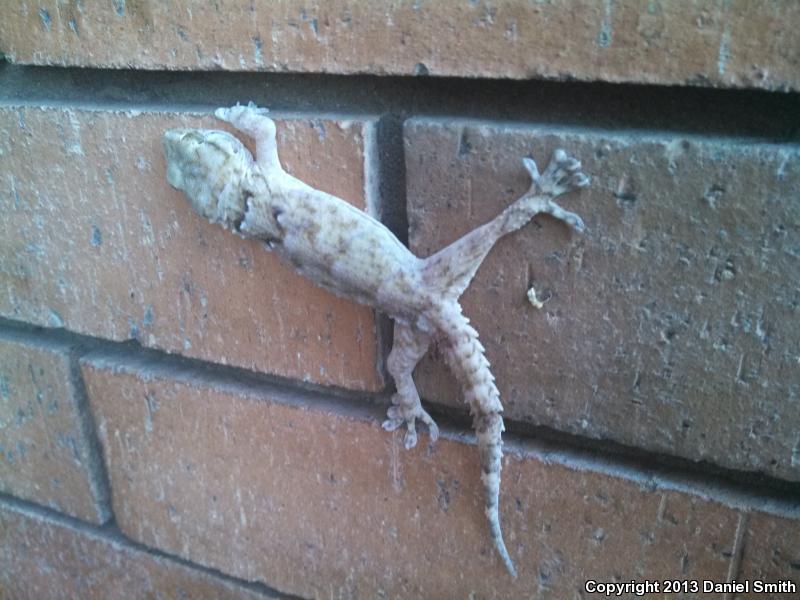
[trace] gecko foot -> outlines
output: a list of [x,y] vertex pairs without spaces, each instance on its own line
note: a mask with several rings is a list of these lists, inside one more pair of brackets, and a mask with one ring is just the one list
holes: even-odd
[[533,159],[527,157],[523,159],[526,168],[531,176],[533,183],[533,191],[553,198],[578,188],[587,187],[590,182],[589,177],[581,171],[581,162],[569,155],[563,149],[559,149],[554,152],[553,157],[544,172],[540,175]]
[[412,404],[405,404],[399,395],[395,394],[392,399],[393,405],[388,409],[387,414],[388,419],[383,422],[382,427],[388,431],[394,431],[404,424],[408,427],[404,439],[404,445],[406,449],[412,449],[417,443],[417,437],[415,421],[419,419],[427,425],[430,433],[431,441],[434,442],[438,439],[439,432],[438,427],[434,421],[427,412],[423,409],[418,400]]
[[217,118],[230,124],[235,128],[252,138],[256,143],[257,165],[268,168],[281,168],[277,152],[276,131],[276,126],[273,120],[267,116],[268,109],[258,107],[251,102],[245,106],[238,104],[229,108],[218,108],[214,113]]
[[544,172],[540,174],[534,160],[527,157],[523,158],[523,162],[532,179],[531,189],[528,194],[534,196],[543,196],[548,199],[546,205],[540,210],[551,214],[555,217],[562,220],[579,232],[583,232],[586,228],[580,217],[576,214],[565,210],[553,201],[556,197],[579,188],[587,187],[590,182],[590,177],[581,171],[581,163],[561,149],[557,149]]
[[266,117],[269,111],[267,108],[259,108],[253,102],[249,102],[246,106],[237,103],[235,106],[228,108],[217,108],[214,113],[218,119],[231,123],[234,127],[245,129],[242,125],[256,118]]

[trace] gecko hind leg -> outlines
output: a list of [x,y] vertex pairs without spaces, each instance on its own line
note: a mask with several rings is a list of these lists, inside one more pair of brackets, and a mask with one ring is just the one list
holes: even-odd
[[425,260],[422,270],[423,283],[449,300],[457,300],[467,287],[491,249],[500,238],[524,226],[538,213],[547,213],[563,221],[579,233],[585,231],[585,226],[579,215],[565,210],[554,201],[558,196],[589,185],[589,177],[581,171],[581,163],[559,148],[541,175],[533,158],[523,157],[523,163],[531,178],[531,186],[527,192],[491,221],[475,229]]
[[412,375],[413,369],[425,353],[431,342],[431,336],[406,324],[395,322],[393,345],[387,361],[387,367],[395,382],[397,391],[392,398],[392,405],[387,412],[388,417],[381,426],[388,431],[394,431],[404,424],[408,427],[404,439],[405,449],[413,448],[417,444],[416,419],[420,419],[429,429],[431,440],[435,442],[438,437],[438,427],[428,413],[422,408],[418,392],[414,383]]

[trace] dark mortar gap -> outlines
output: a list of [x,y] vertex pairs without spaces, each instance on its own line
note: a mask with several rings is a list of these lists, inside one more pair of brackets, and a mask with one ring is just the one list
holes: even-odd
[[[685,481],[696,493],[707,488],[713,488],[744,497],[758,496],[794,506],[796,510],[800,510],[800,483],[785,480],[762,473],[726,468],[707,461],[698,461],[627,445],[608,439],[589,438],[540,425],[536,425],[515,420],[504,419],[506,430],[504,438],[536,441],[536,445],[544,451],[560,452],[567,450],[583,460],[587,459],[608,465],[617,465],[622,468],[675,481]],[[465,430],[471,428],[471,419],[466,408],[448,406],[432,403],[425,403],[428,411],[440,427]]]
[[391,116],[395,125],[410,116],[432,116],[571,125],[600,128],[693,133],[779,142],[800,141],[800,93],[651,85],[613,84],[603,82],[487,80],[458,78],[307,74],[118,70],[20,66],[6,63],[0,69],[0,103],[160,110],[204,110],[248,100],[281,111],[314,111]]
[[402,243],[408,246],[408,218],[406,206],[406,179],[405,158],[403,134],[403,119],[395,114],[391,114],[381,118],[378,123],[377,130],[379,193],[381,201],[381,221],[391,229]]
[[124,550],[141,552],[154,557],[172,562],[216,579],[276,600],[302,600],[302,597],[281,592],[263,583],[239,579],[214,568],[198,564],[156,548],[152,548],[129,538],[121,531],[113,519],[102,526],[96,526],[62,514],[40,505],[14,497],[0,492],[0,508],[43,520],[66,528],[73,529],[82,534],[95,537],[110,543],[122,546]]
[[[381,220],[404,245],[408,246],[409,229],[406,196],[406,173],[403,126],[405,120],[396,114],[386,114],[378,120],[376,142],[378,153],[378,171]],[[391,387],[393,382],[386,368],[385,359],[391,349],[393,337],[393,325],[391,319],[376,310],[376,326],[378,338],[379,357],[377,366],[385,381]]]
[[88,467],[91,487],[99,506],[99,516],[103,523],[113,520],[110,479],[106,470],[103,449],[99,440],[95,417],[92,412],[78,360],[84,351],[80,346],[76,346],[71,349],[69,366],[70,372],[70,382],[72,387],[82,433],[89,446]]
[[0,317],[0,339],[7,338],[36,343],[48,343],[71,344],[75,349],[76,361],[131,373],[141,372],[152,377],[207,386],[232,393],[260,397],[267,396],[287,404],[335,407],[336,412],[355,414],[363,418],[365,407],[370,407],[377,417],[386,401],[385,394],[320,385],[254,371],[245,368],[219,364],[204,360],[144,347],[136,340],[114,341],[91,337],[63,329],[51,329]]

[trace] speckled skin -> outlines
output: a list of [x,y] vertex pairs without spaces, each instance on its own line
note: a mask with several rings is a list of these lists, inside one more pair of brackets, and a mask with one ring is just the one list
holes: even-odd
[[163,138],[169,184],[185,192],[197,213],[243,235],[260,239],[313,282],[339,295],[377,308],[395,320],[394,342],[386,364],[397,389],[383,427],[390,431],[406,425],[405,448],[416,445],[416,418],[427,424],[433,442],[438,438],[438,427],[422,406],[411,373],[433,340],[439,343],[453,372],[461,382],[476,430],[488,518],[493,542],[511,575],[517,575],[501,534],[498,507],[502,450],[503,410],[484,350],[457,301],[497,239],[525,225],[536,213],[545,212],[563,220],[579,232],[585,228],[580,218],[552,202],[558,195],[589,184],[588,177],[580,171],[580,163],[560,149],[542,175],[531,158],[522,159],[533,181],[530,190],[495,218],[427,259],[417,258],[381,223],[342,200],[311,187],[283,171],[278,157],[274,122],[252,105],[218,109],[215,115],[256,140],[256,159],[234,136],[222,131],[186,129],[168,130]]

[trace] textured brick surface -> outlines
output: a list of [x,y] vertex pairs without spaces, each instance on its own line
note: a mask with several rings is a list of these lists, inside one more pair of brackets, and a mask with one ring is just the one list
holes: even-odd
[[[371,390],[382,386],[376,367],[375,326],[371,310],[337,298],[314,287],[254,241],[246,241],[196,216],[182,194],[167,185],[160,139],[165,128],[181,126],[221,127],[216,120],[177,114],[91,111],[7,107],[0,110],[0,314],[11,318],[116,340],[135,339],[144,345],[205,359],[309,381]],[[372,121],[280,120],[279,145],[285,168],[310,184],[364,207]]]
[[[800,151],[798,147],[666,136],[612,135],[418,120],[406,125],[410,244],[423,257],[498,213],[530,185],[519,157],[532,154],[543,167],[556,147],[565,147],[580,159],[593,178],[592,187],[564,198],[561,204],[583,216],[589,230],[581,237],[562,225],[545,216],[496,246],[463,299],[465,311],[480,332],[509,416],[567,431],[746,470],[758,470],[789,479],[800,480],[800,319],[800,202]],[[454,405],[461,402],[453,381],[438,357],[426,360],[416,373],[424,397]],[[530,285],[546,300],[543,310],[534,309],[525,298]]]
[[263,580],[283,591],[314,597],[511,597],[574,597],[588,576],[600,579],[727,577],[738,521],[738,512],[705,498],[667,489],[648,479],[622,478],[528,448],[516,447],[506,459],[501,507],[507,543],[521,575],[516,583],[508,577],[490,545],[483,513],[475,446],[456,439],[442,439],[432,451],[423,445],[410,452],[402,451],[402,436],[381,431],[378,412],[329,408],[321,400],[311,404],[298,397],[208,386],[186,374],[170,381],[161,368],[119,364],[112,358],[96,357],[84,362],[84,373],[110,471],[116,519],[123,532],[138,540],[246,579]]
[[107,510],[102,486],[98,481],[99,457],[94,456],[82,422],[83,418],[69,372],[68,348],[55,345],[33,345],[17,339],[0,337],[0,491],[30,500],[91,522],[105,521]]
[[628,0],[559,0],[535,3],[526,0],[409,2],[356,2],[350,1],[261,3],[239,0],[222,3],[120,1],[97,3],[70,3],[48,0],[35,2],[21,1],[5,9],[0,28],[0,49],[13,60],[26,63],[151,68],[255,70],[505,77],[522,79],[537,77],[790,89],[800,87],[800,5],[794,0],[703,0],[683,2]]
[[154,556],[83,527],[76,527],[53,518],[0,502],[0,597],[10,600],[17,599],[82,598],[103,600],[137,598],[208,598],[253,599],[265,596],[163,557]]
[[[794,583],[800,592],[800,522],[763,514],[756,513],[749,516],[743,539],[743,552],[738,576],[739,580],[759,580],[769,582],[784,581],[788,580]],[[757,598],[758,594],[753,593],[742,597]],[[788,593],[787,598],[793,596]]]

